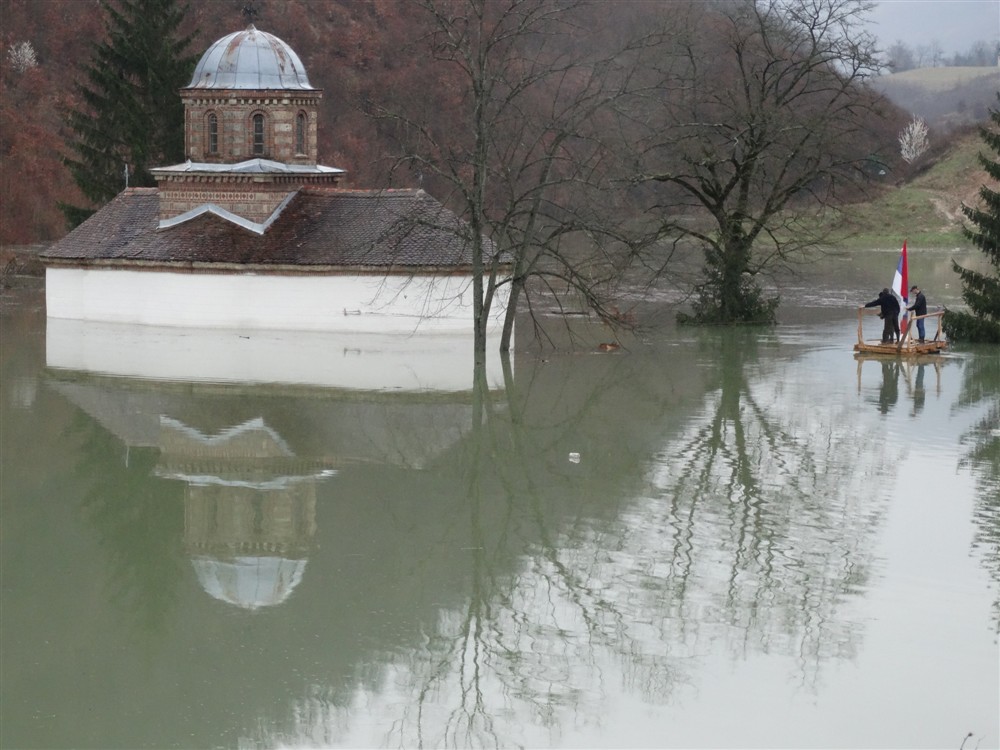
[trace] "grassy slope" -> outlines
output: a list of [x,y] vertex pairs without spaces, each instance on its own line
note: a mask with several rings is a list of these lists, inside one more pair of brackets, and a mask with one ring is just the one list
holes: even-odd
[[938,67],[916,69],[893,74],[885,77],[885,83],[901,83],[919,86],[929,91],[948,91],[962,84],[978,78],[993,77],[1000,75],[997,67]]
[[988,178],[976,159],[984,145],[977,134],[969,134],[958,139],[933,163],[929,164],[910,180],[897,186],[886,186],[873,201],[844,207],[840,213],[840,228],[851,236],[839,246],[852,248],[896,246],[900,236],[924,247],[955,248],[968,246],[968,242],[961,234],[962,221],[961,204],[976,204],[978,191]]

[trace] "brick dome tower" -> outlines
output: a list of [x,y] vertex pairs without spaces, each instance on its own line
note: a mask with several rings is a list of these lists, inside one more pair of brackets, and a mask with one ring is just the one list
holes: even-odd
[[286,199],[304,185],[335,186],[340,182],[345,170],[319,165],[317,154],[317,113],[322,91],[311,86],[300,58],[286,42],[251,25],[244,30],[227,35],[210,46],[197,65],[191,81],[180,93],[185,109],[185,148],[188,159],[186,163],[152,170],[160,189],[160,222],[180,222],[200,208],[219,209],[256,225],[265,222]]
[[323,92],[311,86],[301,61],[293,50],[282,40],[251,25],[246,29],[219,39],[203,55],[195,70],[191,83],[180,92],[185,108],[185,136],[186,154],[191,160],[218,163],[232,163],[255,157],[265,158],[289,164],[317,164],[317,106]]

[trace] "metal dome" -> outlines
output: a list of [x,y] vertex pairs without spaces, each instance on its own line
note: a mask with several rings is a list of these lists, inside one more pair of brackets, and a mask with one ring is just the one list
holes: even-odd
[[313,90],[308,80],[303,64],[298,56],[285,42],[273,35],[258,30],[251,24],[247,29],[225,36],[214,43],[204,54],[196,67],[189,89],[260,89]]

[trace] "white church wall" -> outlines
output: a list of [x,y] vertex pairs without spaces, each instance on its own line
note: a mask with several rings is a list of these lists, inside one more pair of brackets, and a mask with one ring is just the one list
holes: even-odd
[[[195,328],[353,332],[404,334],[472,332],[472,282],[470,276],[303,275],[202,273],[49,267],[46,272],[46,301],[48,318],[109,322],[153,326],[177,326]],[[498,330],[506,307],[508,286],[497,291],[491,328]]]

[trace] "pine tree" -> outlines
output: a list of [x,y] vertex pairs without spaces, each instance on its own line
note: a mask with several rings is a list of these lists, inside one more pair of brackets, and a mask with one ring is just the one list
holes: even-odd
[[[953,261],[953,268],[960,276],[963,286],[962,298],[969,308],[968,312],[948,311],[943,320],[944,330],[952,340],[985,343],[1000,343],[1000,193],[984,185],[979,192],[981,207],[962,206],[963,212],[976,228],[964,227],[963,232],[987,257],[994,270],[992,274],[965,268]],[[990,111],[990,118],[995,128],[980,127],[981,138],[998,158],[992,159],[980,151],[979,161],[988,175],[994,180],[1000,181],[1000,109]]]
[[[106,40],[94,46],[92,58],[84,70],[85,80],[75,88],[81,105],[67,114],[67,123],[72,133],[70,146],[75,156],[64,160],[81,192],[95,205],[107,202],[125,187],[127,168],[129,186],[152,186],[156,183],[148,169],[182,161],[184,156],[184,110],[178,91],[190,81],[196,59],[186,54],[192,36],[180,36],[179,29],[187,9],[175,0],[101,0],[106,19]],[[62,210],[73,227],[93,213],[93,209],[63,205]]]

